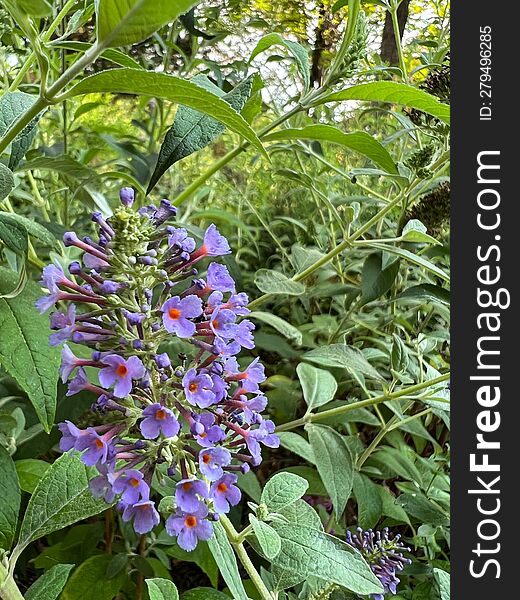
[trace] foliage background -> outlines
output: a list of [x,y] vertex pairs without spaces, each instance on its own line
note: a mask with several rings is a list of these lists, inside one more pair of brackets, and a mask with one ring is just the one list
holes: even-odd
[[[232,1],[201,2],[193,13],[160,27],[147,39],[107,52],[76,79],[120,66],[189,78],[202,73],[226,93],[253,73],[252,91],[242,113],[257,133],[279,122],[280,139],[261,137],[269,154],[269,162],[229,129],[200,149],[172,165],[150,194],[154,201],[166,196],[182,205],[179,219],[197,233],[213,221],[231,241],[234,254],[227,267],[253,301],[257,326],[257,352],[270,375],[265,385],[272,416],[282,433],[282,449],[270,453],[259,470],[242,481],[246,501],[260,502],[261,489],[273,473],[288,470],[309,482],[306,499],[314,506],[325,530],[343,539],[346,529],[388,526],[404,535],[415,561],[404,572],[398,594],[400,600],[449,598],[442,583],[449,568],[449,391],[445,388],[449,359],[449,129],[444,121],[420,110],[406,94],[393,105],[384,97],[306,105],[305,76],[311,92],[347,90],[362,82],[399,82],[431,93],[443,104],[449,103],[449,4],[442,0],[402,2],[408,11],[398,64],[388,65],[388,8],[383,1],[361,3],[365,18],[341,63],[337,62],[353,2]],[[14,462],[21,490],[21,516],[39,480],[58,456],[56,425],[41,423],[35,410],[39,373],[24,363],[11,365],[21,342],[9,327],[6,310],[19,312],[25,338],[56,388],[58,360],[43,343],[49,328],[32,307],[42,266],[53,259],[66,266],[75,256],[58,241],[69,228],[88,235],[93,208],[109,215],[122,185],[134,185],[142,204],[166,134],[180,105],[142,90],[134,94],[94,92],[68,98],[45,111],[24,156],[14,167],[7,151],[1,162],[13,172],[12,188],[0,203],[2,336],[0,354],[0,443]],[[146,578],[172,579],[186,600],[211,597],[186,591],[203,586],[225,591],[226,584],[205,544],[191,556],[158,535],[139,541],[109,508],[103,513],[32,538],[16,565],[15,579],[22,592],[56,565],[75,565],[60,597],[66,600],[83,598],[88,587],[91,599],[147,598]],[[95,38],[93,2],[55,2],[50,13],[29,18],[41,45],[42,56],[30,58],[35,47],[23,22],[13,20],[9,1],[1,13],[2,134],[9,128],[6,94],[17,90],[37,97],[44,79],[55,82]],[[303,580],[278,593],[303,598],[350,597],[344,589],[304,573]],[[57,384],[55,423],[67,418],[86,423],[91,397],[64,398],[64,386]],[[374,147],[360,150],[332,132],[362,132],[387,150],[395,171],[374,162]],[[321,457],[311,421],[335,430],[341,442],[329,468]],[[272,45],[249,60],[260,39],[273,32],[304,50],[303,68],[294,46]],[[321,140],[293,132],[317,125],[329,126]],[[246,502],[232,516],[236,528],[248,523]],[[268,562],[252,551],[253,560],[269,584]],[[64,6],[66,11],[52,36],[44,38],[53,19]],[[240,571],[249,597],[259,597],[244,571]],[[319,377],[315,398],[309,390],[308,378]],[[329,396],[324,382],[330,372],[335,383]],[[333,486],[342,478],[342,492]]]

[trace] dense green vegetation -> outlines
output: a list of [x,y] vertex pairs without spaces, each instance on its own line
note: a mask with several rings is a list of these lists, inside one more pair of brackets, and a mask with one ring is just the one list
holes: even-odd
[[[449,600],[449,2],[443,1],[286,0],[278,2],[222,0],[213,2],[142,0],[2,0],[0,130],[0,599],[160,600],[180,596],[182,600],[254,599],[349,600],[360,597],[423,600]],[[45,264],[67,265],[81,258],[77,246],[62,242],[65,232],[96,237],[91,212],[100,212],[117,230],[120,188],[134,188],[136,209],[168,198],[179,212],[168,224],[186,229],[198,246],[212,223],[227,238],[232,251],[219,259],[250,302],[248,319],[256,325],[254,348],[244,347],[237,357],[243,370],[257,357],[266,369],[259,388],[269,401],[262,417],[274,421],[281,445],[263,448],[263,462],[237,478],[243,499],[213,524],[213,536],[189,552],[163,526],[175,508],[175,486],[181,476],[163,465],[162,446],[150,474],[151,497],[164,519],[150,531],[139,535],[116,507],[92,496],[88,483],[95,473],[72,451],[61,456],[59,423],[70,420],[82,429],[110,421],[113,415],[93,413],[94,392],[86,389],[71,397],[59,376],[61,347],[49,345],[49,314],[40,314],[34,304],[45,292],[40,281]],[[376,566],[382,554],[354,553],[352,535],[358,527],[401,536],[406,559],[397,590],[385,586]],[[175,335],[160,345],[176,367],[194,358]],[[74,343],[70,347],[84,360],[95,350]],[[174,393],[164,401],[169,411],[180,404]],[[199,263],[197,277],[206,277],[207,263]]]

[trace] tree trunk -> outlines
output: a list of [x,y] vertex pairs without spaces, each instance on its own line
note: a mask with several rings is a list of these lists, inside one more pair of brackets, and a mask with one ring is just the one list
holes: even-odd
[[[398,54],[392,20],[390,12],[386,12],[380,52],[381,60],[389,65],[394,66],[399,64]],[[399,27],[399,34],[401,39],[402,39],[409,13],[409,8],[410,0],[403,0],[399,6],[397,12],[397,16]]]

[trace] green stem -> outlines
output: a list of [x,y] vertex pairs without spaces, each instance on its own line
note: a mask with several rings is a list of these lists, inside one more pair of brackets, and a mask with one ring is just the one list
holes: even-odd
[[447,380],[451,377],[449,372],[433,379],[404,388],[394,392],[384,394],[379,396],[354,403],[341,406],[317,413],[311,413],[301,418],[281,425],[277,427],[277,432],[286,431],[291,430],[309,423],[323,420],[343,414],[349,411],[368,406],[375,405],[388,401],[409,396],[417,392]]
[[394,0],[392,3],[392,6],[390,10],[394,32],[395,41],[398,54],[399,66],[402,72],[403,79],[406,81],[408,77],[407,70],[402,47],[401,38],[397,14],[397,10],[399,5],[398,1]]
[[11,576],[8,573],[7,569],[0,562],[0,598],[3,600],[24,600],[22,595],[15,582]]
[[274,595],[268,590],[251,560],[241,540],[241,534],[238,533],[226,515],[220,515],[220,522],[223,526],[230,542],[234,548],[237,555],[244,568],[261,596],[262,600],[274,600]]

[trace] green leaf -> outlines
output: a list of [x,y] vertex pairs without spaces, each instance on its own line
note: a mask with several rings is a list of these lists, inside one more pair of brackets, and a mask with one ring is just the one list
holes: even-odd
[[304,89],[307,90],[310,85],[310,68],[307,50],[300,44],[296,42],[284,39],[279,33],[272,33],[263,37],[258,43],[251,54],[249,61],[250,62],[259,54],[263,52],[273,45],[279,45],[284,47],[291,53],[295,60],[299,71],[304,81]]
[[270,560],[274,558],[280,551],[281,547],[281,541],[280,537],[273,527],[259,520],[252,514],[249,514],[249,519],[254,533],[262,551],[266,558]]
[[125,46],[143,41],[165,24],[173,21],[178,17],[191,9],[197,2],[193,0],[178,0],[166,2],[158,2],[154,0],[97,0],[95,4],[97,17],[97,40],[105,47],[112,47]]
[[302,356],[308,361],[328,367],[336,367],[345,368],[355,373],[361,373],[373,379],[382,380],[382,378],[372,365],[371,366],[361,351],[354,347],[343,344],[334,344],[326,346],[322,346],[306,353]]
[[312,464],[315,464],[315,457],[312,448],[305,438],[296,433],[287,431],[288,432],[281,432],[278,434],[281,446],[303,458]]
[[2,163],[0,161],[0,202],[4,199],[9,195],[12,190],[14,186],[14,179],[12,171]]
[[218,565],[223,578],[235,600],[248,600],[238,568],[235,555],[222,524],[217,521],[213,523],[213,536],[209,538],[208,545]]
[[409,517],[402,507],[396,503],[396,499],[388,489],[377,484],[377,489],[381,499],[382,505],[382,514],[398,521],[405,523],[410,523]]
[[58,564],[49,569],[34,582],[26,592],[24,596],[25,600],[56,600],[62,591],[67,581],[70,572],[75,566],[71,564]]
[[229,596],[215,589],[206,587],[199,587],[188,590],[181,595],[181,600],[229,600]]
[[95,92],[122,93],[157,97],[166,99],[192,108],[208,115],[219,121],[253,145],[263,155],[268,158],[267,154],[260,141],[255,133],[241,115],[231,108],[227,102],[195,84],[172,75],[133,69],[111,69],[84,78],[68,91],[67,97],[71,97]]
[[448,282],[450,281],[450,277],[443,270],[424,258],[405,249],[387,245],[379,245],[375,242],[374,245],[390,253],[394,254],[411,262],[421,267],[423,267],[428,271]]
[[337,383],[333,375],[329,372],[315,367],[306,363],[299,363],[296,369],[302,388],[304,398],[309,410],[319,407],[333,400],[337,390]]
[[423,523],[427,523],[433,525],[446,526],[449,522],[449,516],[421,493],[413,493],[401,494],[397,499],[397,503],[410,515]]
[[305,500],[301,499],[278,511],[278,513],[285,517],[289,522],[298,524],[298,525],[320,530],[323,531],[323,525],[319,516],[315,509],[308,504]]
[[16,530],[21,497],[19,484],[14,463],[8,452],[0,444],[0,498],[2,499],[0,503],[0,549],[9,550],[13,541]]
[[418,243],[425,243],[439,245],[440,243],[433,237],[428,234],[426,226],[420,221],[416,219],[412,219],[404,226],[402,233],[402,240],[407,242]]
[[265,504],[271,512],[276,512],[288,506],[303,496],[308,488],[308,482],[303,478],[288,472],[282,472],[276,474],[269,479],[265,485],[261,498],[261,503]]
[[379,594],[383,592],[382,586],[360,554],[350,546],[336,538],[318,530],[305,527],[294,523],[284,524],[272,523],[282,540],[282,549],[273,561],[274,565],[301,575],[305,578],[313,574],[331,583],[336,583],[359,595]]
[[259,269],[255,274],[254,284],[264,293],[273,294],[302,295],[305,291],[305,287],[302,283],[291,280],[281,272],[268,269]]
[[240,472],[238,475],[237,486],[243,491],[251,498],[257,503],[260,503],[262,489],[254,470],[251,470],[244,474]]
[[283,319],[273,314],[261,311],[253,311],[248,316],[248,318],[261,321],[266,323],[275,329],[285,337],[299,346],[302,342],[302,333],[295,327]]
[[12,251],[21,256],[26,256],[28,248],[28,234],[25,226],[15,219],[11,218],[8,213],[0,212],[0,241]]
[[123,586],[127,578],[127,574],[123,571],[115,578],[109,579],[105,576],[107,568],[112,559],[110,555],[104,554],[92,556],[83,562],[74,572],[67,583],[59,600],[85,600],[87,590],[88,596],[88,600],[113,600]]
[[420,284],[406,289],[397,296],[395,300],[403,299],[408,300],[418,300],[422,302],[429,302],[431,301],[440,303],[449,306],[450,302],[450,294],[448,290],[439,286],[432,284]]
[[364,132],[344,133],[334,126],[316,124],[318,125],[310,125],[301,129],[288,128],[266,135],[262,140],[267,141],[306,139],[331,142],[352,150],[368,158],[389,173],[397,174],[398,172],[396,165],[385,147],[372,136]]
[[80,180],[86,180],[93,179],[98,176],[95,171],[87,167],[69,155],[64,154],[58,156],[50,157],[42,156],[29,161],[23,162],[17,169],[17,171],[38,170],[48,170],[53,171],[65,176]]
[[305,428],[308,433],[310,443],[314,453],[316,466],[322,480],[332,501],[337,519],[339,520],[344,511],[352,490],[353,478],[353,458],[343,436],[333,429],[324,425],[308,424]]
[[56,244],[56,240],[49,230],[32,219],[13,213],[0,212],[0,229],[2,221],[6,225],[15,223],[24,227],[26,231],[26,233],[46,246],[52,247]]
[[[101,57],[120,66],[138,69],[143,69],[143,67],[136,61],[125,53],[115,49],[109,48],[102,52]],[[66,40],[52,43],[52,48],[59,48],[71,50],[84,53],[93,46],[86,42]],[[78,116],[76,110],[75,119]]]
[[436,98],[424,91],[403,83],[384,81],[364,83],[353,86],[347,89],[332,93],[316,101],[314,105],[332,102],[338,102],[348,100],[357,100],[379,102],[386,102],[405,106],[409,108],[414,108],[431,115],[446,123],[450,123],[450,107],[442,103]]
[[355,472],[353,482],[353,489],[357,504],[357,508],[358,524],[362,529],[367,530],[375,527],[382,515],[383,505],[377,486],[367,477],[359,473]]
[[161,578],[155,578],[146,580],[150,600],[178,600],[179,596],[178,591],[174,583],[169,580]]
[[[166,135],[160,150],[155,169],[147,188],[147,194],[152,190],[162,176],[173,164],[206,146],[220,135],[226,129],[223,124],[208,116],[187,106],[180,106],[177,112],[173,123]],[[204,75],[198,75],[192,78],[191,82],[216,95],[226,102],[239,114],[250,94],[253,80],[252,76],[247,78],[227,94],[215,85]]]
[[[55,413],[58,371],[60,362],[60,350],[48,345],[48,337],[50,333],[48,317],[37,313],[34,303],[42,294],[38,285],[29,281],[23,291],[14,299],[0,297],[0,327],[2,334],[0,341],[0,363],[9,374],[14,377],[28,395],[44,428],[48,433],[53,423]],[[17,286],[16,274],[0,267],[0,293],[11,291]]]
[[38,484],[30,499],[22,524],[16,549],[18,555],[31,542],[53,532],[106,510],[108,506],[103,500],[94,498],[89,488],[89,471],[76,453],[65,453],[55,461]]
[[434,567],[433,571],[435,580],[439,589],[441,600],[450,600],[450,574],[440,569]]
[[50,463],[37,459],[22,459],[16,461],[15,465],[21,489],[26,492],[32,494],[40,481],[50,467]]
[[362,291],[361,301],[361,305],[366,304],[384,295],[392,286],[396,278],[399,271],[399,261],[392,262],[387,268],[382,269],[382,254],[378,252],[369,255],[366,259],[363,266],[361,287]]
[[[0,99],[0,137],[2,137],[21,114],[26,112],[33,104],[37,100],[35,96],[18,91],[12,92],[7,91]],[[11,144],[11,154],[9,160],[8,167],[13,171],[29,148],[33,140],[36,133],[36,126],[40,116],[38,116],[29,123],[15,138]],[[2,178],[0,174],[0,183]]]
[[52,6],[45,0],[17,0],[16,3],[21,10],[26,14],[30,16],[37,17],[44,17],[50,15],[52,12]]

